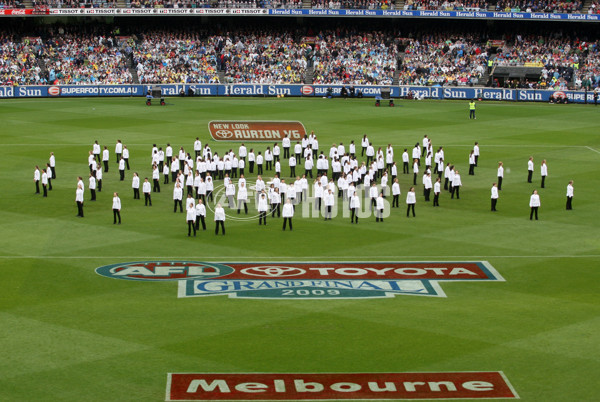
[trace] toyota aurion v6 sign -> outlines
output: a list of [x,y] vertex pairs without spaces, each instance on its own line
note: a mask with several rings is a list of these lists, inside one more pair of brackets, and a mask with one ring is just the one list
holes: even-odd
[[211,121],[208,125],[209,131],[213,139],[217,141],[272,142],[277,142],[287,137],[291,140],[298,141],[306,135],[306,130],[302,123],[297,121]]

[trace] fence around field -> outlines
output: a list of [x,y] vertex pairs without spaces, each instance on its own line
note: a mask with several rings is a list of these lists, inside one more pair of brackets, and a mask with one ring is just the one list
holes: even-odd
[[[520,89],[506,89],[475,87],[448,87],[398,86],[364,86],[358,85],[354,87],[356,93],[360,91],[365,98],[379,98],[383,88],[389,89],[391,98],[406,98],[411,94],[413,98],[434,99],[470,99],[539,102],[549,102],[552,96],[556,99],[566,99],[571,103],[594,103],[594,91],[567,91]],[[333,97],[340,97],[343,87],[349,90],[350,86],[336,85],[279,85],[257,84],[161,84],[162,96],[215,96],[250,97],[274,97],[280,95],[288,97],[326,97],[330,88]],[[0,98],[41,98],[80,97],[147,97],[148,91],[157,85],[79,85],[29,86],[0,86]],[[383,99],[381,104],[386,105],[387,100]]]

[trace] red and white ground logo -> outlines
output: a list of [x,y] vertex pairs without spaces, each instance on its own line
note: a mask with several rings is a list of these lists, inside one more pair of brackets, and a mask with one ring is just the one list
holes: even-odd
[[518,399],[518,395],[502,372],[494,372],[380,373],[283,373],[279,374],[269,373],[222,374],[216,373],[169,373],[167,380],[166,401],[241,401],[258,400],[265,401],[356,400],[471,399],[486,399],[495,398]]
[[304,85],[303,87],[302,85],[301,92],[302,94],[308,96],[313,94],[314,92],[314,91],[313,87],[308,85]]

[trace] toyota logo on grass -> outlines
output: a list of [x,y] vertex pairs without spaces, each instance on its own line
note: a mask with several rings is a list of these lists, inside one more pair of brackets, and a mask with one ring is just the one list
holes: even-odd
[[215,132],[215,136],[222,139],[228,139],[234,136],[233,132],[229,130],[220,129]]
[[247,275],[261,277],[275,278],[284,277],[291,277],[306,274],[306,270],[300,268],[294,267],[290,267],[270,265],[271,266],[261,266],[249,268],[242,269],[241,272]]

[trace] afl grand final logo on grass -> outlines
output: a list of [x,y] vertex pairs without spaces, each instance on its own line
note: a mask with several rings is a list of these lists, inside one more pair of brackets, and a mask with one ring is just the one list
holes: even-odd
[[97,274],[111,278],[144,281],[178,281],[178,297],[197,297],[225,295],[234,298],[289,299],[382,298],[400,295],[447,297],[439,283],[451,281],[504,281],[501,275],[487,262],[388,262],[366,263],[324,262],[282,263],[209,263],[194,261],[147,261],[107,265],[96,269]]

